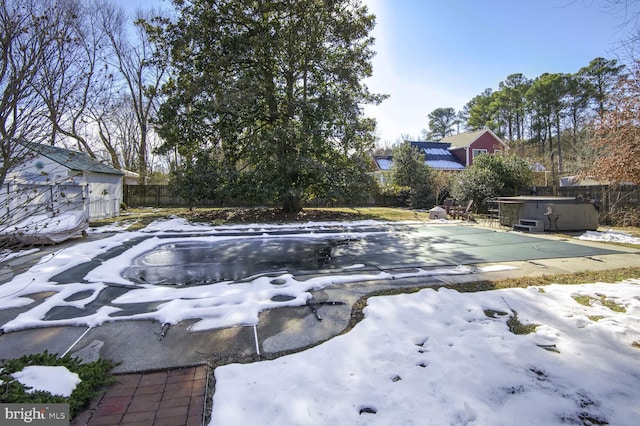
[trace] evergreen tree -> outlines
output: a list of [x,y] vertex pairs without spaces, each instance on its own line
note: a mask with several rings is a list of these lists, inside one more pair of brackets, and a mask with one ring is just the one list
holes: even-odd
[[253,183],[250,190],[281,202],[286,212],[300,212],[302,199],[329,194],[332,189],[334,165],[341,164],[352,173],[352,178],[366,176],[353,158],[373,146],[375,121],[363,118],[362,104],[380,102],[384,97],[372,95],[361,81],[372,74],[373,40],[370,36],[375,18],[359,0],[276,0],[265,2],[242,0],[195,0],[188,2],[173,0],[179,14],[176,23],[167,21],[158,26],[158,33],[167,43],[176,72],[165,88],[167,98],[159,113],[159,131],[165,140],[164,151],[175,149],[180,153],[214,150],[218,159]]
[[581,68],[576,75],[583,81],[586,94],[588,94],[595,105],[595,109],[601,119],[606,110],[605,103],[608,94],[612,92],[618,82],[619,78],[623,76],[624,69],[624,65],[619,65],[616,59],[609,60],[599,57],[592,60],[588,66]]
[[409,206],[413,208],[421,208],[432,206],[435,202],[435,197],[432,190],[433,171],[425,162],[424,155],[417,150],[408,143],[402,143],[395,148],[393,152],[393,165],[391,171],[391,181],[397,186],[410,188],[409,202]]
[[491,127],[490,124],[492,121],[492,115],[490,107],[493,91],[489,87],[480,94],[476,96],[464,106],[465,115],[467,118],[467,127],[472,131],[481,130],[487,128],[495,131],[496,129]]
[[430,113],[428,116],[428,120],[430,132],[427,135],[428,138],[435,140],[440,140],[453,133],[453,128],[457,122],[457,115],[455,109],[450,107],[448,108],[438,108]]
[[522,73],[516,73],[508,76],[505,81],[499,83],[499,91],[494,93],[493,101],[493,107],[494,115],[502,117],[502,121],[506,126],[506,134],[509,141],[518,140],[522,139],[524,132],[525,100],[525,94],[531,84],[530,80],[526,78]]

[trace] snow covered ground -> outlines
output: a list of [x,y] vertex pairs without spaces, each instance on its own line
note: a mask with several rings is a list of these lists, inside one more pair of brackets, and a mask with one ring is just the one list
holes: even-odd
[[[514,289],[462,294],[449,289],[426,289],[414,294],[371,298],[365,312],[366,318],[350,332],[307,351],[259,363],[219,367],[215,370],[216,382],[212,416],[212,425],[278,424],[285,425],[321,425],[338,424],[361,425],[429,425],[594,424],[637,425],[640,411],[640,279],[620,283]],[[106,321],[149,318],[172,323],[187,318],[204,318],[196,327],[207,328],[256,322],[258,311],[271,308],[272,286],[258,278],[245,286],[208,285],[189,288],[141,286],[94,313],[64,320],[44,321],[44,314],[54,306],[86,307],[108,283],[130,284],[120,274],[147,245],[133,247],[89,272],[84,283],[57,284],[50,280],[57,274],[138,237],[183,231],[205,233],[202,238],[219,239],[218,229],[175,219],[155,223],[139,232],[124,232],[96,241],[83,242],[43,257],[39,264],[0,287],[0,309],[31,305],[31,294],[52,290],[52,296],[2,326],[5,331],[68,324],[93,327]],[[309,280],[302,285],[289,275],[282,275],[285,285],[278,285],[278,295],[286,288],[294,298],[287,303],[304,304],[311,289],[336,282],[337,278]],[[119,311],[118,303],[164,300],[157,312],[115,317],[109,315]],[[515,311],[522,324],[538,324],[535,334],[515,335],[508,330],[507,320]],[[615,237],[609,232],[582,236],[606,241]],[[607,301],[625,310],[613,311]],[[42,380],[51,374],[38,369]],[[629,237],[628,243],[640,244],[640,240]],[[318,224],[297,225],[301,230]],[[455,267],[449,273],[465,273]]]
[[583,234],[576,238],[581,240],[598,241],[625,243],[631,244],[640,245],[640,238],[631,235],[627,233],[620,232],[612,230],[608,230],[604,232],[592,231],[587,231]]
[[[640,348],[634,345],[640,344],[640,279],[621,283],[515,289],[463,294],[447,289],[426,289],[414,294],[371,298],[365,312],[366,318],[351,331],[309,350],[274,360],[245,365],[229,365],[215,369],[216,384],[211,425],[277,424],[282,425],[523,425],[597,424],[637,425],[640,418]],[[538,324],[535,334],[514,335],[505,324],[513,308],[522,324]],[[601,304],[603,299],[619,304],[626,312],[615,312]],[[590,297],[591,306],[585,306],[576,301],[577,296]]]

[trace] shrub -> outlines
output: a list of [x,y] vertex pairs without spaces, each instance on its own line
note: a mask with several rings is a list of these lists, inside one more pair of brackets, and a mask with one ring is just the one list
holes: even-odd
[[399,187],[406,187],[410,188],[407,201],[408,206],[412,208],[422,208],[431,206],[435,203],[435,199],[432,188],[433,175],[433,171],[429,166],[425,164],[423,155],[408,143],[403,143],[394,149],[393,154],[394,162],[391,171],[391,179],[393,184]]
[[[98,395],[102,386],[115,382],[115,378],[110,373],[115,364],[108,360],[100,360],[89,363],[83,363],[79,358],[73,358],[68,355],[58,358],[56,354],[49,354],[45,349],[45,353],[27,355],[19,358],[6,361],[0,372],[0,402],[5,403],[70,403],[70,415],[72,419],[93,397]],[[65,397],[42,391],[36,391],[28,393],[23,385],[12,377],[12,374],[22,370],[26,366],[64,366],[70,371],[77,374],[81,380],[69,397]]]
[[452,196],[461,202],[473,199],[477,206],[486,205],[487,200],[501,196],[511,196],[518,195],[522,189],[531,185],[532,179],[532,172],[526,160],[513,154],[509,155],[481,155],[474,158],[474,163],[467,169],[462,172],[452,185]]

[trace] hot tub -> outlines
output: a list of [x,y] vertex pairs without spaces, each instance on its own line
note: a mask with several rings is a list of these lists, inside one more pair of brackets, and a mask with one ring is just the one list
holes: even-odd
[[537,231],[573,231],[596,230],[598,226],[598,210],[592,200],[586,200],[579,197],[518,196],[520,197],[504,197],[498,198],[500,225],[514,227],[526,223],[533,226],[537,225]]

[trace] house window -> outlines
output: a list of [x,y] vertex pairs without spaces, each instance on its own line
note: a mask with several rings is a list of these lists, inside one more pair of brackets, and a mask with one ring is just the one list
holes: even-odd
[[487,154],[487,149],[473,149],[472,152],[472,157],[474,158],[479,155],[483,154]]
[[498,149],[496,149],[495,151],[494,149],[494,154],[499,155],[501,155],[503,151]]

